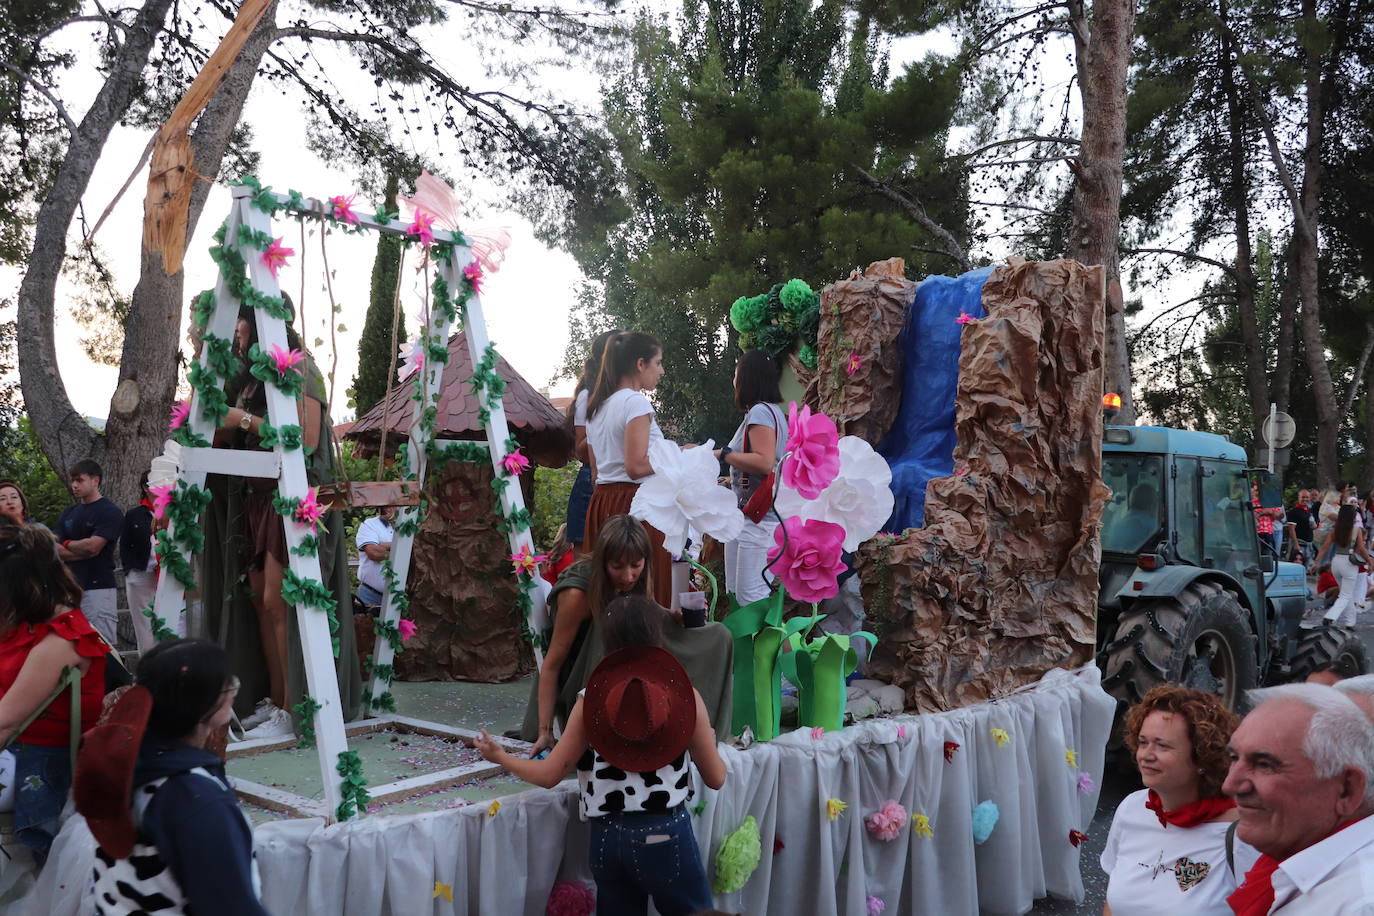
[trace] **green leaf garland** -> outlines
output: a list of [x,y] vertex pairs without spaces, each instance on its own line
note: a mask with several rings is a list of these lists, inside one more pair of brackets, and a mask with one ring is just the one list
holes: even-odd
[[322,709],[322,705],[307,693],[300,702],[292,707],[292,710],[300,720],[299,737],[297,745],[300,749],[314,746],[316,736],[314,724],[314,715]]
[[280,444],[284,451],[290,452],[302,448],[303,442],[303,433],[300,426],[293,424],[285,424],[280,427],[276,427],[264,420],[259,426],[260,447],[264,449],[271,449]]
[[304,388],[305,378],[299,366],[282,373],[278,371],[275,358],[271,353],[264,351],[258,343],[254,343],[248,353],[250,364],[249,371],[251,375],[263,382],[270,384],[294,399],[299,398]]
[[367,782],[363,775],[362,763],[356,751],[341,751],[336,766],[337,771],[342,778],[340,789],[341,800],[336,811],[338,821],[346,821],[357,814],[365,813],[367,804],[370,800],[370,795],[366,789]]
[[161,642],[171,639],[177,638],[175,632],[168,627],[166,621],[155,613],[155,604],[151,601],[141,612],[150,622],[153,637],[156,642]]

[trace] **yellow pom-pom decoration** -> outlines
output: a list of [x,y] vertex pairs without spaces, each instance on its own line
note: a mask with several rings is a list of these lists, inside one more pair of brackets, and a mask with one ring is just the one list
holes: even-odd
[[1003,747],[1010,743],[1010,736],[1006,730],[1001,728],[992,728],[989,732],[999,747]]
[[837,798],[829,798],[826,804],[826,812],[829,820],[833,821],[843,814],[848,807],[847,803]]
[[1065,756],[1066,764],[1071,767],[1076,768],[1079,766],[1078,759],[1078,752],[1073,749],[1065,749]]
[[738,828],[725,836],[716,854],[714,891],[719,894],[732,893],[742,889],[758,866],[761,856],[761,842],[757,822],[753,816],[747,816]]
[[913,829],[918,836],[929,839],[933,837],[933,830],[927,816],[918,813],[912,815]]
[[501,803],[499,800],[495,800],[489,805],[487,813],[489,817],[495,817],[501,807]]

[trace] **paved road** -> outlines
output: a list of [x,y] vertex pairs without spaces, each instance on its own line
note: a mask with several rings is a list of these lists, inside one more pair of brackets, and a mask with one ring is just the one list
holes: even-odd
[[[1141,787],[1137,774],[1131,765],[1123,759],[1122,764],[1104,774],[1099,804],[1086,841],[1083,846],[1081,865],[1087,899],[1081,904],[1053,899],[1045,899],[1038,902],[1031,912],[1037,914],[1101,914],[1105,902],[1106,878],[1099,865],[1099,859],[1115,810],[1123,798]],[[1362,614],[1356,627],[1372,660],[1374,660],[1374,609]]]

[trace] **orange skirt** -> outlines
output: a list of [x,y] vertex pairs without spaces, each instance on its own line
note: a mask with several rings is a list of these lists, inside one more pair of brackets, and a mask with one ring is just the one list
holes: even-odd
[[[628,513],[639,484],[626,482],[596,483],[587,512],[584,548],[588,553],[594,550],[601,526],[608,519],[614,516]],[[655,601],[665,608],[672,608],[672,558],[663,547],[664,535],[649,524],[641,522],[651,542],[651,555],[648,562],[648,567],[651,578],[651,593]]]

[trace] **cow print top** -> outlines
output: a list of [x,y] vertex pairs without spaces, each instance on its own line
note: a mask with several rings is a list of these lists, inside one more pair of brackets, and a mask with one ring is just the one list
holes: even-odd
[[584,819],[625,812],[667,812],[691,799],[692,793],[689,757],[686,750],[666,766],[650,772],[631,772],[612,766],[589,747],[577,763],[581,814]]

